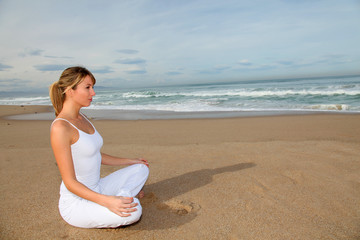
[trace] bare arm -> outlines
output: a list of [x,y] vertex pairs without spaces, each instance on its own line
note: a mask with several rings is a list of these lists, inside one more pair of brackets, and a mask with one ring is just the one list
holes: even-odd
[[71,192],[80,197],[97,203],[107,208],[117,214],[124,217],[129,216],[131,212],[136,211],[134,207],[138,204],[133,203],[133,198],[127,197],[110,196],[101,194],[91,190],[77,180],[76,177],[71,152],[71,144],[77,141],[78,137],[78,132],[67,123],[62,121],[55,121],[51,129],[51,143],[55,158],[63,181],[67,189]]
[[149,167],[148,161],[142,158],[132,159],[128,158],[124,158],[114,157],[104,153],[101,153],[102,157],[102,164],[107,165],[115,166],[124,165],[143,164],[144,164]]

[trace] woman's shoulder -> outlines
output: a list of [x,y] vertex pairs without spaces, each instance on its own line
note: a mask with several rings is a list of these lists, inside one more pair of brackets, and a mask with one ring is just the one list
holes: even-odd
[[65,121],[62,119],[56,118],[52,124],[50,132],[50,136],[52,144],[70,144],[70,145],[76,142],[79,137],[79,133],[78,132],[75,128],[70,125],[73,125],[69,122]]
[[60,118],[56,118],[53,122],[51,126],[51,133],[69,133],[73,132],[73,127],[71,123],[68,120]]

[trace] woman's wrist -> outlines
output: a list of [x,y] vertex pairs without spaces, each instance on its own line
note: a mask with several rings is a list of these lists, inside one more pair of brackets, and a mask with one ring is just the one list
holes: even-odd
[[103,206],[106,207],[109,205],[109,203],[108,205],[111,196],[102,194],[99,193],[98,202],[97,202],[98,204]]
[[147,160],[142,158],[135,158],[137,159],[133,159],[133,163],[131,164],[143,164],[149,167],[149,164]]

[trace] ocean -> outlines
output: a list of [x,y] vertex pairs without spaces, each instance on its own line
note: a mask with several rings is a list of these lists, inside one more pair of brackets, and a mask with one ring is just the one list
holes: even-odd
[[[204,112],[221,112],[286,112],[290,111],[294,112],[307,112],[311,111],[360,113],[360,76],[332,77],[252,81],[246,81],[234,83],[200,84],[177,86],[162,86],[157,87],[125,89],[95,88],[96,94],[89,109],[119,110],[134,111],[163,111],[186,114]],[[23,96],[25,95],[14,94],[13,96],[0,94],[0,105],[52,105],[47,93],[42,94]]]

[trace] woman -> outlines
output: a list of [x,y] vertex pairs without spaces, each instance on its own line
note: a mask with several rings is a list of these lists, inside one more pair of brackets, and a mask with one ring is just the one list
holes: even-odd
[[[141,198],[144,194],[142,190],[149,174],[148,163],[145,159],[131,159],[114,157],[100,152],[103,143],[103,139],[89,120],[80,112],[80,108],[89,106],[95,93],[93,88],[96,81],[91,72],[82,67],[71,67],[64,70],[59,80],[50,86],[50,95],[55,111],[56,118],[51,127],[51,144],[60,172],[62,179],[60,190],[59,211],[64,220],[73,226],[85,228],[112,228],[134,223],[140,219],[142,211],[138,198]],[[101,164],[117,166],[122,165],[132,165],[121,169],[103,178],[100,178],[100,168]]]

